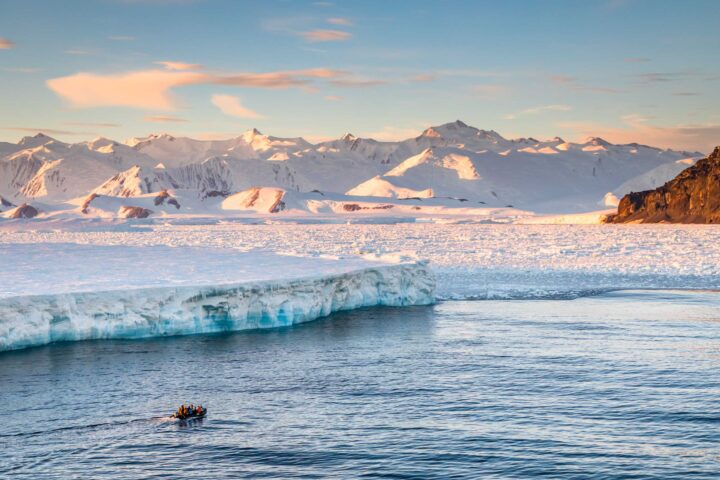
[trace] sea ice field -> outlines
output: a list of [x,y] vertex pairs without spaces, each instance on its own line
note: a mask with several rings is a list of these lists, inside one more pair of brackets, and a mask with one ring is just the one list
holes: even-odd
[[[100,224],[75,224],[67,228],[39,226],[36,230],[0,229],[0,248],[16,248],[10,244],[32,244],[39,250],[45,243],[69,243],[115,246],[118,257],[123,257],[125,247],[165,246],[233,249],[239,252],[264,251],[296,256],[335,257],[362,255],[380,257],[388,261],[428,260],[437,281],[436,299],[569,298],[615,289],[642,288],[674,288],[711,289],[720,287],[720,229],[711,225],[501,225],[417,223],[380,224],[259,224],[225,223],[206,225],[146,224],[140,223]],[[226,275],[226,271],[209,262],[207,268],[196,268],[192,272],[193,282],[210,283]],[[127,262],[122,268],[133,271],[141,263],[164,262],[161,258],[154,259],[148,249],[147,256]],[[173,268],[181,272],[190,267],[178,264],[173,267],[168,260],[167,278],[182,276],[172,272]],[[228,282],[241,280],[228,271]]]

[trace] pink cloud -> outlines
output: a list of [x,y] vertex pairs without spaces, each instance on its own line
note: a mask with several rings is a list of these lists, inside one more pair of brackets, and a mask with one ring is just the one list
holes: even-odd
[[352,23],[349,19],[345,18],[337,17],[332,17],[334,18],[329,18],[327,19],[327,23],[334,25],[346,26],[350,26],[353,24]]
[[0,49],[11,49],[15,47],[15,43],[10,40],[6,38],[1,38],[0,36]]
[[302,70],[273,72],[267,73],[242,73],[220,76],[214,76],[210,83],[235,86],[265,88],[278,88],[299,87],[308,84],[311,79],[327,79],[348,75],[343,71],[321,68]]
[[357,78],[347,71],[324,68],[319,68],[261,73],[245,72],[226,74],[213,74],[195,71],[188,69],[193,65],[176,62],[160,62],[171,66],[169,70],[147,70],[114,74],[100,74],[80,72],[69,76],[50,79],[46,83],[49,88],[73,107],[78,108],[109,107],[125,107],[154,110],[170,110],[176,108],[176,102],[171,94],[173,89],[184,86],[198,84],[220,85],[249,88],[264,88],[269,89],[298,88],[311,93],[318,91],[314,82],[323,81],[337,87],[365,87],[387,83],[380,80]]
[[186,119],[170,115],[156,115],[154,116],[147,116],[142,119],[146,122],[165,123],[184,123],[189,121]]
[[343,41],[350,39],[352,35],[350,33],[338,30],[324,30],[320,29],[311,31],[303,32],[301,34],[305,39],[306,41],[313,42],[320,42]]
[[170,61],[158,61],[153,63],[164,66],[168,70],[198,70],[202,68],[202,66],[198,64],[194,64],[182,62]]
[[437,75],[430,73],[422,73],[412,76],[409,80],[409,81],[414,82],[429,82],[433,81],[437,79]]
[[101,75],[89,73],[79,73],[65,77],[51,79],[46,82],[48,87],[72,106],[78,108],[118,106],[147,109],[169,110],[174,108],[175,104],[169,92],[171,88],[190,84],[201,83],[206,80],[206,75],[192,72],[174,72],[159,70],[149,70],[110,75]]
[[239,97],[228,95],[217,94],[212,96],[211,102],[220,109],[226,115],[244,118],[256,119],[263,118],[263,116],[243,106]]

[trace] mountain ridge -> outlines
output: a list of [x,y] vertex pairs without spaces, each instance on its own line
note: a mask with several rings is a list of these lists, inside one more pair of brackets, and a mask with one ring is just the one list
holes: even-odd
[[507,139],[493,130],[482,130],[457,120],[428,128],[418,136],[394,142],[358,137],[348,133],[338,138],[312,144],[301,137],[276,137],[251,129],[225,140],[201,140],[167,134],[152,134],[146,137],[134,137],[123,143],[103,137],[76,143],[64,143],[42,133],[22,138],[17,144],[2,143],[0,150],[0,195],[18,204],[31,201],[57,205],[91,194],[134,197],[170,189],[193,190],[198,198],[206,198],[209,192],[238,192],[257,187],[277,188],[300,192],[320,191],[387,198],[426,197],[461,198],[496,207],[514,205],[529,210],[575,212],[597,209],[606,202],[626,194],[624,185],[654,187],[646,184],[652,180],[667,180],[700,157],[700,153],[658,149],[638,144],[616,145],[594,136],[583,143],[567,142],[559,137],[541,141],[531,138]]

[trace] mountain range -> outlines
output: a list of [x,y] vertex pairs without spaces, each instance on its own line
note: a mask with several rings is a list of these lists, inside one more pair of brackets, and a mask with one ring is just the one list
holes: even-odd
[[476,208],[513,208],[536,212],[569,213],[597,210],[616,206],[619,198],[631,191],[646,190],[668,181],[703,156],[700,152],[665,150],[635,143],[618,145],[593,137],[581,143],[569,143],[558,137],[543,141],[530,138],[506,139],[495,131],[478,129],[458,121],[428,128],[417,137],[395,142],[384,142],[347,134],[335,140],[312,144],[302,138],[282,138],[262,134],[254,128],[231,139],[206,141],[163,134],[131,139],[123,143],[104,138],[78,143],[65,143],[41,133],[21,139],[17,144],[0,142],[0,209],[8,216],[14,207],[30,203],[42,215],[82,215],[123,216],[123,207],[143,208],[146,214],[199,214],[216,211],[256,211],[262,213],[296,210],[315,213],[324,209],[348,212],[376,204]]

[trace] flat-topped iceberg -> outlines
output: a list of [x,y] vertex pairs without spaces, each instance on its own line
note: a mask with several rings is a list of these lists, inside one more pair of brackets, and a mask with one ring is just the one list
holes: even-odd
[[431,304],[434,300],[434,279],[425,262],[370,260],[360,257],[338,258],[285,256],[264,252],[242,253],[228,249],[96,246],[69,244],[12,244],[0,246],[2,257],[7,260],[0,275],[0,351],[41,345],[57,341],[118,338],[136,338],[279,327],[309,321],[338,311],[371,306],[402,306]]

